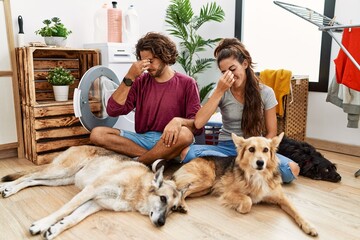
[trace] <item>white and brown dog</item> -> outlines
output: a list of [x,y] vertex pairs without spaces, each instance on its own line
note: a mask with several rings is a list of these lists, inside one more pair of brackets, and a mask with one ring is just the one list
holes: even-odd
[[[278,136],[271,139],[261,137],[253,137],[246,139],[232,134],[233,140],[237,148],[237,157],[220,158],[220,157],[197,158],[184,165],[172,175],[178,187],[190,186],[183,197],[194,197],[203,195],[211,192],[219,197],[224,205],[241,213],[248,213],[251,209],[252,205],[261,202],[266,202],[279,205],[285,212],[291,216],[305,233],[313,236],[317,236],[317,232],[311,224],[302,217],[285,195],[282,188],[282,182],[280,174],[278,170],[278,159],[276,156],[276,151],[283,136],[283,133]],[[180,206],[183,211],[187,211],[187,207],[184,201],[184,205]]]
[[3,197],[8,197],[27,187],[39,185],[56,186],[74,184],[82,190],[61,208],[48,216],[33,223],[30,228],[30,233],[34,235],[42,233],[44,238],[52,239],[65,230],[75,225],[88,216],[103,209],[107,209],[115,211],[138,211],[142,214],[149,216],[152,223],[156,226],[161,226],[165,224],[166,217],[174,210],[178,209],[181,201],[183,192],[178,190],[173,180],[163,179],[163,168],[159,169],[155,174],[146,166],[127,157],[95,146],[80,146],[69,148],[53,160],[53,162],[34,171],[11,174],[1,178],[6,183],[0,184],[0,191]]

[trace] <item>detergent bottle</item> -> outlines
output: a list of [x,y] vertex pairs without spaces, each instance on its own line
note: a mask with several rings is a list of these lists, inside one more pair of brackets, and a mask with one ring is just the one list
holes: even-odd
[[96,43],[113,42],[122,42],[122,14],[121,10],[117,8],[117,2],[112,2],[113,6],[112,8],[109,8],[108,4],[103,4],[101,8],[96,11],[94,21],[94,39]]
[[118,2],[114,1],[112,3],[112,8],[108,8],[107,14],[108,14],[107,20],[108,20],[107,24],[108,28],[108,42],[122,42],[122,13],[121,9],[117,8],[117,3]]
[[94,39],[96,43],[99,43],[108,42],[108,22],[107,18],[108,12],[108,6],[105,2],[100,9],[96,11],[94,19]]
[[138,14],[134,6],[135,5],[130,5],[126,13],[124,18],[125,24],[124,30],[125,34],[124,35],[127,43],[134,44],[137,42],[140,37],[139,14],[138,16]]

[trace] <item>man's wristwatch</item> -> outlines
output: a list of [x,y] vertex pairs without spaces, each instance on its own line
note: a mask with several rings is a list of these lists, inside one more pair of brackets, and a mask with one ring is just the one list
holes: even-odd
[[130,79],[125,77],[124,76],[123,81],[125,84],[125,85],[130,87],[131,85],[132,87],[133,81]]

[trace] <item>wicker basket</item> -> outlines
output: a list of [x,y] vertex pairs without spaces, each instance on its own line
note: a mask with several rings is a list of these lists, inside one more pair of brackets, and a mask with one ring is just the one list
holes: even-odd
[[292,95],[287,95],[284,100],[285,102],[285,113],[283,117],[278,117],[278,133],[284,132],[286,136],[300,141],[304,141],[305,137],[306,129],[307,111],[308,99],[308,87],[309,83],[308,79],[299,79],[295,80],[291,80],[292,91]]

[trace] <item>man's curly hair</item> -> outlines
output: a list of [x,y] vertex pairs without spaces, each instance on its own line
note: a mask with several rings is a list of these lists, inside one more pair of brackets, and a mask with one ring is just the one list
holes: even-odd
[[175,43],[169,38],[166,36],[159,33],[151,32],[149,32],[137,42],[136,47],[136,54],[137,60],[141,60],[140,53],[142,51],[148,51],[152,52],[152,54],[166,64],[171,65],[175,64],[178,53]]

